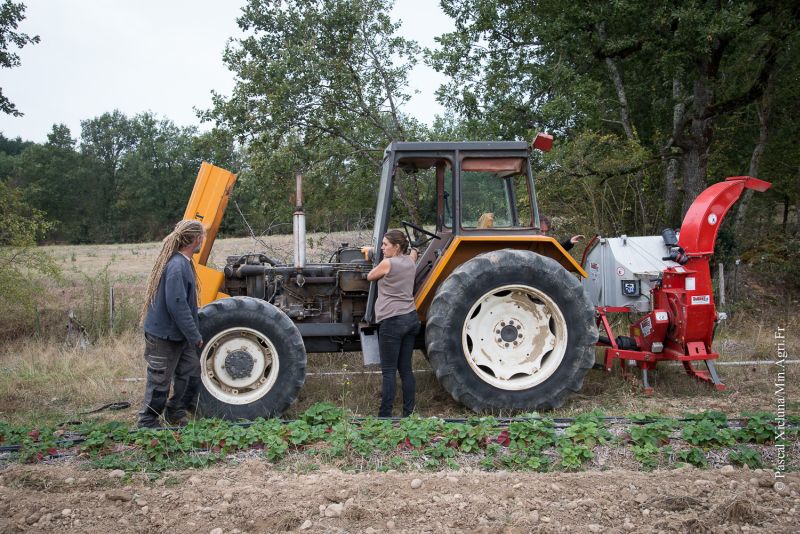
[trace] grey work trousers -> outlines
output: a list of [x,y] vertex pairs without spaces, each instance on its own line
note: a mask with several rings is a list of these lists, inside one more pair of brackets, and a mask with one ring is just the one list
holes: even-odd
[[[168,423],[174,423],[186,416],[188,409],[192,408],[196,401],[200,383],[200,363],[197,349],[187,341],[170,341],[145,333],[145,345],[144,358],[147,363],[147,375],[143,407],[139,415],[139,427],[160,427],[159,419],[164,414]],[[172,385],[172,396],[168,398]]]

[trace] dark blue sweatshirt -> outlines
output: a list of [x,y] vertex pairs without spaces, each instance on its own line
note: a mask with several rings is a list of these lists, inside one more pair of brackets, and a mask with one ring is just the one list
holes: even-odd
[[194,346],[202,339],[199,330],[199,325],[196,286],[193,270],[189,260],[180,253],[176,253],[167,262],[158,287],[154,301],[150,304],[144,324],[144,331],[159,338],[175,341],[187,340]]

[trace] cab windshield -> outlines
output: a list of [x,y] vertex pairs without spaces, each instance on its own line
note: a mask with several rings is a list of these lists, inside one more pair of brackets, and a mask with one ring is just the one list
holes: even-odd
[[467,229],[533,227],[527,167],[523,158],[466,158],[462,161],[460,180],[461,206],[461,227]]

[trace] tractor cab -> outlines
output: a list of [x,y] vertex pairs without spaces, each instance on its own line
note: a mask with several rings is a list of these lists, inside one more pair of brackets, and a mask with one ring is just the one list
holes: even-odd
[[[506,246],[538,251],[559,259],[570,271],[581,272],[580,268],[553,239],[542,235],[539,229],[539,216],[530,158],[531,148],[550,149],[546,142],[549,136],[540,135],[532,145],[522,142],[393,142],[385,150],[377,205],[373,244],[377,253],[374,259],[376,265],[381,259],[379,245],[383,235],[391,228],[404,228],[412,245],[420,250],[415,281],[415,293],[421,318],[439,281],[459,264],[482,252]],[[378,291],[373,283],[370,293],[367,320],[371,319],[371,311]]]

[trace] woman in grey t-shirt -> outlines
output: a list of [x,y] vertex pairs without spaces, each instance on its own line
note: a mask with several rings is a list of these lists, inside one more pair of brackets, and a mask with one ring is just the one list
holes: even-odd
[[403,416],[409,416],[413,412],[415,404],[415,381],[412,371],[412,356],[415,339],[420,329],[420,323],[414,303],[413,292],[417,254],[416,249],[408,253],[409,245],[408,240],[403,232],[398,230],[391,230],[383,236],[381,248],[384,258],[367,276],[368,281],[377,281],[378,295],[375,305],[375,316],[379,326],[378,337],[383,381],[381,406],[379,412],[379,417],[391,417],[396,388],[395,375],[399,371],[402,384],[403,398]]

